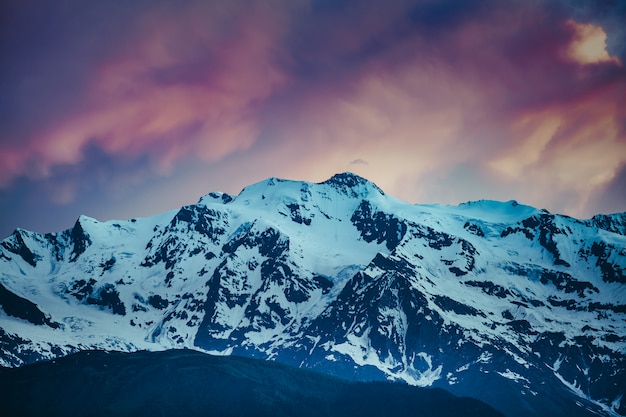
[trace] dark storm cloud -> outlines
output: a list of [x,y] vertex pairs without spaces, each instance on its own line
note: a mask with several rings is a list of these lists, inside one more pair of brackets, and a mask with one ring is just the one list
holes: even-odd
[[449,30],[453,30],[470,20],[479,18],[486,13],[493,7],[497,6],[497,2],[485,0],[470,1],[448,0],[440,1],[427,1],[419,2],[411,7],[407,17],[415,28],[428,36],[433,38],[442,36]]

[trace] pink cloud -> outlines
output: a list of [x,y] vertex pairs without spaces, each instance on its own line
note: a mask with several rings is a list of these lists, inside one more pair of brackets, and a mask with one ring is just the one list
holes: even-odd
[[[28,140],[28,146],[3,157],[12,162],[4,164],[2,175],[5,182],[24,171],[31,160],[38,168],[34,175],[48,175],[52,167],[64,164],[76,164],[82,157],[86,144],[95,143],[108,153],[128,156],[151,155],[157,166],[167,170],[184,158],[195,157],[208,162],[217,160],[233,152],[248,149],[254,142],[260,130],[254,107],[288,82],[288,77],[275,66],[273,50],[279,20],[262,6],[236,9],[222,4],[215,8],[198,1],[187,8],[158,10],[138,23],[138,32],[121,50],[119,55],[103,64],[92,79],[91,88],[85,92],[85,106],[52,125],[40,130]],[[226,24],[230,26],[220,31],[215,28]],[[258,19],[250,19],[250,12]]]

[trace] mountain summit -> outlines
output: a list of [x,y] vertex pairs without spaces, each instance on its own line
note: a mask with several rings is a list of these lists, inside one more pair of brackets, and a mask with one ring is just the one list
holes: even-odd
[[0,364],[13,367],[91,349],[127,351],[189,348],[215,354],[260,358],[316,370],[353,380],[396,380],[413,385],[443,388],[455,394],[477,398],[510,416],[626,415],[626,276],[626,213],[598,216],[583,221],[514,202],[477,201],[456,206],[411,205],[385,194],[373,182],[346,172],[319,184],[271,178],[243,189],[237,196],[210,192],[196,204],[148,218],[102,222],[82,215],[70,230],[43,235],[18,229],[0,244]]

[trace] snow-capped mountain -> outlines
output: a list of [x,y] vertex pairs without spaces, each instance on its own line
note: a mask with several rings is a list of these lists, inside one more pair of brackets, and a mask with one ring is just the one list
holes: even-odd
[[0,244],[0,364],[11,367],[87,349],[130,351],[190,348],[217,354],[264,358],[359,380],[392,379],[415,385],[441,387],[458,394],[478,398],[509,415],[626,415],[626,271],[626,214],[599,215],[585,221],[550,213],[514,202],[479,201],[456,206],[412,205],[388,196],[370,181],[345,172],[318,184],[273,178],[245,188],[237,197],[221,193],[207,194],[196,204],[149,218],[102,222],[81,216],[71,230],[43,235],[18,229]]

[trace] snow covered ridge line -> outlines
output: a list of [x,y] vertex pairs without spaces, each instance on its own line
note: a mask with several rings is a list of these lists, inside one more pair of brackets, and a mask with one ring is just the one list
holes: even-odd
[[457,206],[411,205],[387,195],[373,183],[346,172],[319,184],[271,179],[250,186],[236,196],[211,192],[195,204],[149,218],[100,222],[82,215],[71,230],[43,235],[18,229],[0,244],[0,364],[13,367],[86,349],[133,351],[187,347],[213,353],[264,358],[355,379],[394,379],[417,385],[442,387],[456,394],[477,397],[509,415],[585,415],[592,410],[604,415],[626,415],[626,322],[626,213],[600,215],[582,221],[513,202],[478,201]]

